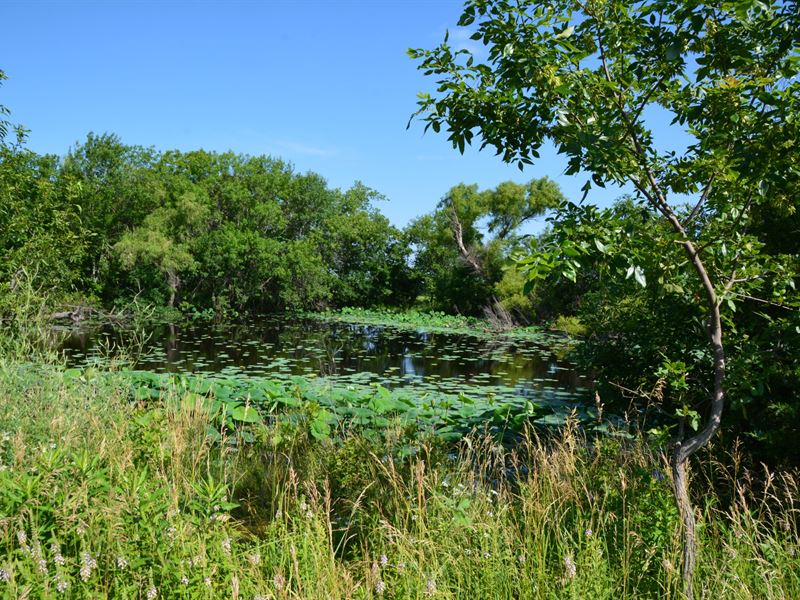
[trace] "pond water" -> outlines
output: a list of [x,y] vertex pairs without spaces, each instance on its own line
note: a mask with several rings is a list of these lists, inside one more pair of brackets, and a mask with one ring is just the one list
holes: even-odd
[[569,364],[558,358],[552,342],[502,337],[491,338],[311,319],[293,319],[282,316],[258,318],[243,324],[215,326],[204,323],[157,326],[143,333],[105,329],[88,332],[71,332],[63,344],[70,366],[80,366],[97,360],[123,346],[135,358],[134,367],[142,370],[282,378],[293,376],[324,377],[354,383],[377,383],[390,388],[408,386],[448,393],[492,393],[500,395],[577,400],[586,396],[587,381]]

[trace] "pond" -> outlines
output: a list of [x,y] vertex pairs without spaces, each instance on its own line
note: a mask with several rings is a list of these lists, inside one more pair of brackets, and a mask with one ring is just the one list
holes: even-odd
[[292,376],[321,377],[341,383],[365,384],[378,383],[390,389],[401,387],[452,394],[484,395],[489,394],[505,397],[525,397],[543,400],[575,401],[586,398],[588,381],[557,354],[553,338],[517,339],[505,336],[488,337],[309,319],[268,316],[237,324],[215,325],[200,323],[156,326],[142,333],[107,328],[93,331],[71,332],[63,344],[70,366],[83,366],[124,348],[134,359],[135,369],[159,372],[180,372],[232,377],[247,376],[286,379]]

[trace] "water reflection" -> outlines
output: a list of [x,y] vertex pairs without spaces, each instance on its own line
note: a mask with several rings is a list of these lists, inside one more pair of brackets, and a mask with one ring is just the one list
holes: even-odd
[[[550,348],[535,343],[504,338],[489,340],[470,336],[308,320],[269,317],[237,325],[211,326],[206,324],[164,325],[152,329],[136,360],[136,368],[164,372],[222,372],[249,375],[312,375],[371,378],[390,386],[431,383],[438,389],[458,390],[459,385],[503,386],[521,391],[546,388],[576,389],[586,383],[570,365],[562,363]],[[64,349],[72,366],[84,364],[105,353],[99,341],[107,339],[112,347],[130,347],[139,338],[128,332],[108,329],[91,332],[74,333],[65,342]]]

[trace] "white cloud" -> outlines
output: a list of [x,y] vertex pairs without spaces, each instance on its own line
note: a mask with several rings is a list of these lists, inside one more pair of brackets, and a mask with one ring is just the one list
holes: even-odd
[[310,156],[321,157],[333,157],[338,155],[339,151],[334,148],[320,146],[288,141],[281,141],[276,144],[284,149],[294,153]]
[[449,31],[449,39],[448,43],[456,50],[466,50],[475,56],[476,59],[486,56],[486,48],[480,41],[469,39],[475,31],[470,29],[461,27],[457,27]]

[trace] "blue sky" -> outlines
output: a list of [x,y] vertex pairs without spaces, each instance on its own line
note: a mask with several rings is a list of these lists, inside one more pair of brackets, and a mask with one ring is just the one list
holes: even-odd
[[[564,162],[550,148],[536,165],[520,173],[516,167],[505,165],[490,151],[458,154],[441,134],[427,133],[419,122],[405,130],[419,91],[432,89],[434,81],[425,78],[405,53],[408,47],[434,47],[449,27],[452,45],[469,44],[468,33],[455,28],[462,2],[441,0],[289,2],[17,2],[6,0],[0,6],[3,33],[0,37],[0,68],[10,77],[0,89],[0,103],[11,109],[13,121],[30,128],[29,147],[39,152],[62,154],[90,131],[117,133],[124,142],[166,149],[202,149],[278,156],[292,163],[297,171],[319,172],[334,187],[346,188],[358,180],[388,197],[377,207],[399,226],[432,209],[449,188],[462,181],[490,188],[505,180],[525,181],[546,175],[558,181],[567,195],[578,200],[585,178],[563,176]],[[613,190],[594,190],[589,199],[605,205],[620,193]]]

